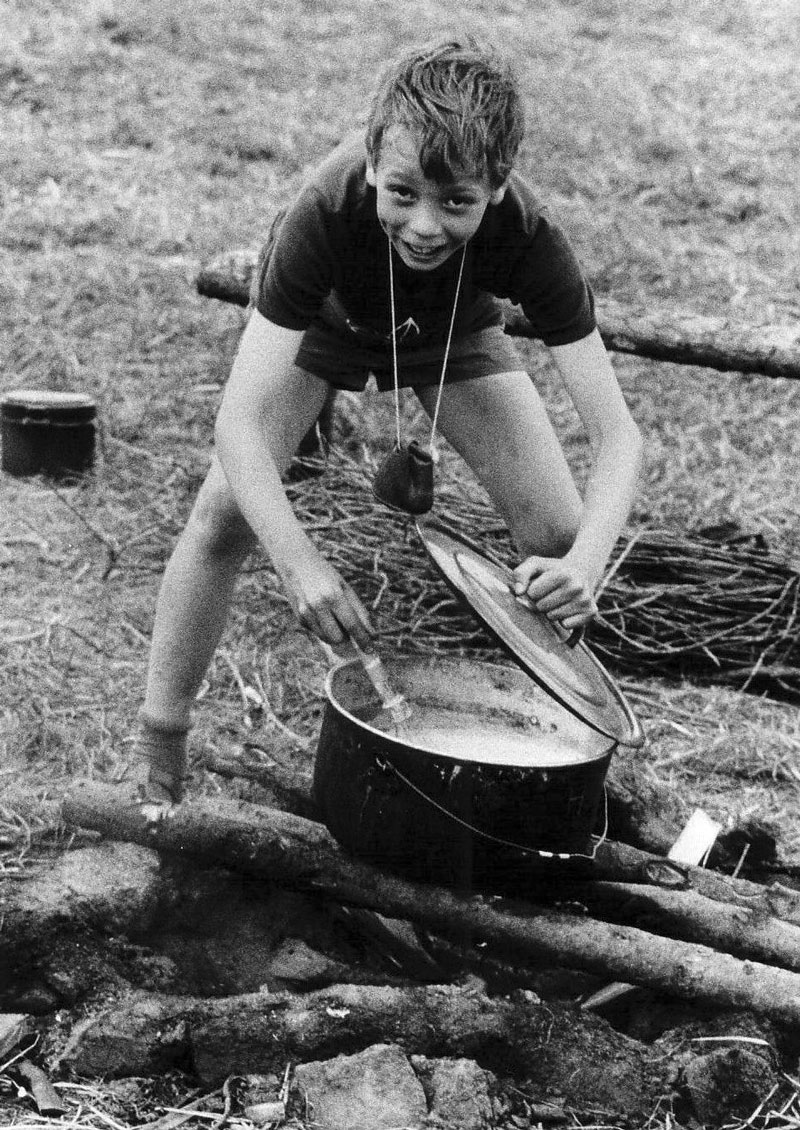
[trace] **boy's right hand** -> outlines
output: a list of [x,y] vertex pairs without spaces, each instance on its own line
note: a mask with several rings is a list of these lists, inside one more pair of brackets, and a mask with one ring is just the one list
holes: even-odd
[[368,613],[355,592],[343,579],[339,573],[309,541],[308,547],[288,561],[274,563],[281,579],[288,599],[300,623],[327,643],[335,647],[352,639],[362,647],[369,647],[373,632]]

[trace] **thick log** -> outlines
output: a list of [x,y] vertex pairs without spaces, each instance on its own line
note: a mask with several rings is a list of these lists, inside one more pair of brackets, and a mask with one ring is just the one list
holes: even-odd
[[592,915],[606,921],[636,925],[643,929],[691,942],[698,942],[724,952],[800,972],[800,927],[740,905],[736,906],[713,900],[693,891],[603,881],[562,885],[559,896],[580,900]]
[[732,877],[700,867],[676,863],[626,844],[606,840],[598,849],[593,866],[593,874],[596,879],[635,884],[650,884],[687,891],[694,891],[718,903],[733,905],[750,910],[754,916],[773,916],[791,924],[800,925],[800,892],[775,883],[767,887],[746,879]]
[[[759,374],[777,378],[800,379],[800,327],[787,325],[744,326],[739,319],[715,318],[661,307],[653,311],[643,306],[633,311],[610,299],[597,300],[597,316],[600,332],[607,347],[614,351],[685,365],[705,367],[720,371]],[[199,294],[242,306],[247,306],[251,281],[258,250],[243,249],[217,258],[204,265],[198,273],[196,283]],[[519,309],[507,303],[505,307],[506,333],[531,339],[536,336],[533,328]]]
[[201,267],[196,278],[196,287],[200,295],[241,306],[248,306],[251,283],[258,256],[258,249],[240,249],[215,258]]
[[482,938],[504,951],[524,954],[531,958],[655,988],[662,992],[727,1008],[743,1008],[793,1026],[800,1026],[800,974],[754,962],[743,961],[705,946],[655,936],[636,929],[550,911],[525,904],[513,905],[480,897],[462,898],[444,889],[406,881],[344,854],[322,825],[267,807],[216,799],[183,804],[158,821],[151,820],[131,795],[109,786],[85,782],[65,800],[64,815],[69,822],[169,853],[178,853],[269,878],[278,883],[314,891],[394,917],[417,921],[432,929]]
[[649,1048],[612,1030],[602,1019],[567,1006],[541,1003],[535,994],[523,991],[504,998],[491,998],[478,991],[448,986],[398,988],[340,985],[302,995],[261,993],[209,999],[139,995],[114,1006],[77,1027],[61,1058],[61,1064],[84,1076],[153,1075],[178,1065],[191,1067],[203,1083],[214,1086],[232,1074],[282,1072],[287,1062],[304,1062],[357,1052],[374,1043],[395,1043],[412,1055],[469,1057],[503,1074],[518,1074],[530,1085],[562,1095],[570,1106],[599,1107],[617,1113],[639,1114],[650,1109],[664,1082],[650,1076]]
[[[632,310],[608,298],[597,301],[597,320],[601,335],[609,350],[676,364],[709,368],[717,371],[756,374],[777,378],[800,379],[800,330],[797,326],[777,325],[757,326],[742,324],[740,320],[697,315],[687,311],[659,307],[651,312],[643,307]],[[506,332],[515,336],[534,337],[535,332],[519,310],[509,310],[506,317]]]
[[[800,895],[784,889],[780,893],[743,880],[731,880],[698,867],[692,870],[640,852],[631,859],[622,845],[620,867],[628,882],[620,881],[611,862],[614,844],[604,847],[606,881],[576,882],[561,877],[548,894],[551,901],[583,903],[594,917],[709,946],[736,956],[800,972]],[[645,787],[633,771],[617,771],[608,782],[610,822],[623,823],[628,832],[639,833],[644,840],[663,840],[664,855],[678,833],[680,806],[655,785]],[[289,803],[280,806],[310,819],[316,818],[311,771],[294,760],[289,767],[281,756],[258,759],[230,757],[216,770],[251,777]],[[216,759],[207,765],[216,769]]]
[[666,855],[676,840],[685,821],[685,808],[674,792],[647,778],[643,772],[633,767],[611,764],[606,782],[606,796],[609,832],[611,838],[659,855]]

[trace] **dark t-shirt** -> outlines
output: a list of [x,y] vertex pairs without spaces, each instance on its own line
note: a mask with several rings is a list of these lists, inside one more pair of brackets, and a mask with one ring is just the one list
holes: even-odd
[[[375,190],[366,183],[366,155],[363,140],[342,144],[323,162],[278,223],[269,255],[263,258],[255,286],[254,305],[267,319],[289,329],[306,329],[320,315],[326,298],[333,292],[353,327],[384,342],[391,327],[387,238],[377,219]],[[561,229],[549,219],[523,178],[513,172],[501,204],[488,206],[479,228],[468,244],[454,333],[462,334],[503,322],[496,298],[507,298],[521,306],[539,337],[547,345],[563,345],[582,339],[595,328],[593,296],[575,255]],[[395,257],[396,325],[412,318],[420,333],[413,338],[416,347],[446,340],[461,255],[456,253],[433,271],[413,271]]]

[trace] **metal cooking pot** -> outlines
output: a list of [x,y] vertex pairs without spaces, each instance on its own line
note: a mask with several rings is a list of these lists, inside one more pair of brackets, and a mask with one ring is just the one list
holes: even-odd
[[327,701],[317,749],[314,784],[317,803],[328,828],[341,844],[361,856],[414,877],[467,888],[477,885],[501,890],[519,880],[521,864],[533,871],[585,870],[592,857],[591,840],[597,826],[608,766],[617,744],[641,745],[644,736],[614,681],[582,641],[568,640],[524,598],[514,596],[511,572],[502,563],[486,558],[478,545],[436,521],[416,526],[423,545],[439,574],[518,666],[507,667],[463,659],[384,657],[391,684],[411,704],[411,720],[398,725],[382,705],[359,660],[342,662],[329,673],[326,685]]
[[384,709],[358,660],[343,662],[330,671],[326,683],[327,701],[317,748],[314,785],[316,799],[327,826],[341,844],[360,856],[414,878],[457,887],[490,884],[519,869],[520,863],[548,868],[587,857],[603,799],[604,779],[617,741],[592,729],[552,699],[520,669],[461,659],[403,657],[385,660],[392,684],[411,705],[411,719],[398,726]]
[[21,389],[6,393],[0,401],[0,437],[2,470],[11,476],[24,477],[42,474],[61,480],[74,480],[92,468],[94,461],[96,433],[96,405],[92,398],[83,394],[51,390]]

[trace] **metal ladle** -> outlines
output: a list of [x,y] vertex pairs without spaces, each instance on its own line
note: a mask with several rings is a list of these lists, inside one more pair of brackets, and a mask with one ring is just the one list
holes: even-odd
[[[398,728],[404,725],[412,715],[413,711],[410,703],[393,685],[382,659],[376,652],[363,649],[351,636],[348,642],[354,653],[360,662],[381,703],[381,709],[388,714],[393,725]],[[318,640],[330,663],[340,662],[341,658],[334,649],[324,641]]]

